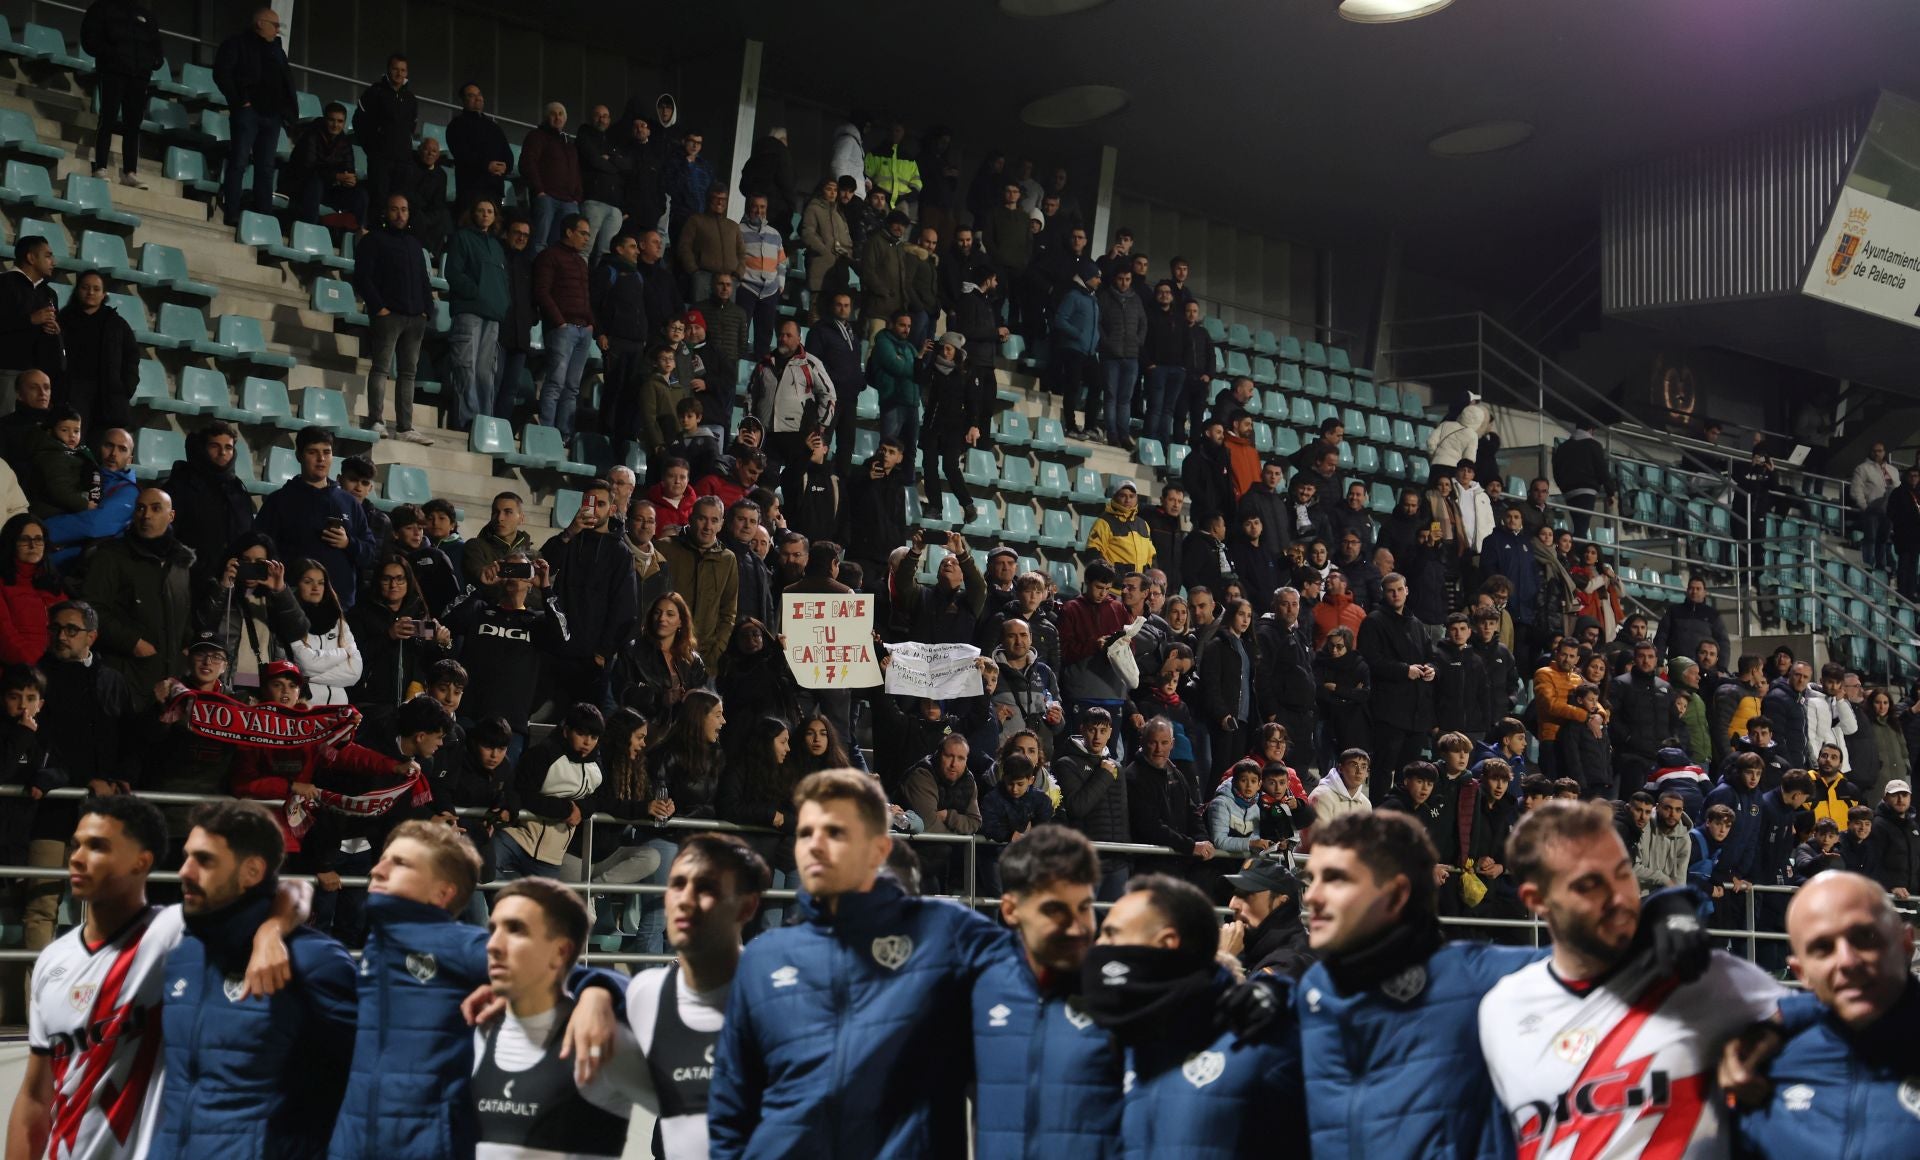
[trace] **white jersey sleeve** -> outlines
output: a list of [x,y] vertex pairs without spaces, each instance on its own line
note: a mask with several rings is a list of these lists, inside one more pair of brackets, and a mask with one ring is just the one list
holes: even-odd
[[1785,988],[1752,964],[1717,951],[1705,975],[1685,986],[1669,978],[1636,987],[1604,983],[1585,990],[1560,982],[1545,959],[1502,979],[1481,1001],[1478,1020],[1482,1048],[1498,1097],[1511,1119],[1520,1160],[1718,1160],[1730,1155],[1722,1110],[1710,1097],[1719,1046],[1730,1036],[1775,1012]]

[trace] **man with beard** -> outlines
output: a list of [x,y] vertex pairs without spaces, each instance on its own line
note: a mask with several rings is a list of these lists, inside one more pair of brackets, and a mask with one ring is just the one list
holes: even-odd
[[609,667],[628,638],[637,615],[633,556],[621,538],[608,533],[606,523],[611,511],[611,484],[596,478],[583,487],[580,507],[570,525],[544,543],[537,558],[551,566],[550,596],[567,621],[567,639],[563,649],[549,658],[547,683],[555,692],[555,701],[570,704],[584,700],[610,711],[612,703],[608,682]]
[[1301,917],[1301,883],[1283,865],[1269,860],[1255,859],[1245,870],[1224,879],[1234,892],[1228,905],[1234,916],[1223,927],[1222,949],[1234,954],[1247,974],[1268,973],[1295,979],[1315,960]]
[[[1646,925],[1633,867],[1606,805],[1554,801],[1526,814],[1509,840],[1507,862],[1525,907],[1546,922],[1554,943],[1549,957],[1526,966],[1496,984],[1479,1004],[1479,1041],[1501,1105],[1506,1109],[1521,1156],[1577,1155],[1605,1160],[1666,1154],[1701,1158],[1730,1155],[1725,1109],[1710,1092],[1721,1043],[1754,1022],[1773,1017],[1785,991],[1760,968],[1722,952],[1711,952],[1703,972],[1673,974],[1637,953],[1636,939]],[[1691,914],[1669,914],[1656,921],[1664,931],[1698,934],[1700,922]]]
[[1059,825],[1038,825],[1029,830],[1001,856],[1000,919],[1015,935],[1004,941],[999,958],[973,983],[971,1014],[977,1085],[975,1104],[976,1147],[982,1156],[1111,1156],[1120,1148],[1122,1061],[1112,1039],[1088,1018],[1080,999],[1082,965],[1095,935],[1094,890],[1101,874],[1099,859],[1087,837]]
[[1315,735],[1317,691],[1313,677],[1314,659],[1311,625],[1300,618],[1301,596],[1295,588],[1282,587],[1273,594],[1273,613],[1260,619],[1254,631],[1258,657],[1255,670],[1256,710],[1261,719],[1283,724],[1292,738],[1308,739]]
[[[1120,1138],[1126,1158],[1164,1156],[1234,1158],[1305,1153],[1307,1110],[1302,1106],[1301,1045],[1292,1024],[1258,1044],[1236,1043],[1234,1033],[1219,1031],[1213,1011],[1232,979],[1215,959],[1220,930],[1207,896],[1196,886],[1161,874],[1132,878],[1124,895],[1107,914],[1097,945],[1086,954],[1082,987],[1086,1010],[1125,1050],[1130,1083],[1123,1089]],[[1284,989],[1289,985],[1269,978],[1266,985]]]
[[1382,581],[1383,607],[1369,614],[1358,636],[1358,649],[1369,668],[1374,687],[1373,698],[1375,755],[1373,797],[1384,798],[1392,772],[1419,756],[1433,722],[1432,683],[1437,677],[1432,644],[1422,623],[1406,611],[1408,584],[1402,574],[1388,573]]

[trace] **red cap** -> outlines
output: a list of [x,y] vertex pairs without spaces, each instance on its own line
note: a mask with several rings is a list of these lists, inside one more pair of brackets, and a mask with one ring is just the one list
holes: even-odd
[[696,309],[688,309],[681,320],[688,326],[698,326],[704,329],[706,325],[703,313]]
[[260,673],[262,685],[273,678],[278,677],[290,677],[297,681],[304,681],[302,671],[296,663],[288,660],[276,660],[263,666]]

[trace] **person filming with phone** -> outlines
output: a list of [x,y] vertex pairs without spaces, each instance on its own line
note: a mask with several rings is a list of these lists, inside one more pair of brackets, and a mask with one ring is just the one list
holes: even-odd
[[295,440],[300,473],[264,499],[253,529],[271,538],[283,560],[315,559],[327,569],[329,581],[345,607],[351,608],[361,587],[361,575],[375,560],[375,540],[359,501],[331,478],[333,447],[331,434],[323,427],[302,428]]
[[[472,683],[461,705],[462,716],[475,720],[503,717],[514,731],[507,760],[516,762],[527,742],[527,721],[534,708],[542,657],[557,655],[568,639],[568,624],[554,612],[549,600],[552,570],[548,560],[532,560],[526,552],[514,551],[482,568],[478,583],[446,611],[443,626],[463,638],[462,656],[471,672],[487,674],[487,679]],[[490,600],[486,593],[498,591],[498,598]]]
[[309,621],[286,580],[284,564],[275,558],[276,546],[271,539],[257,532],[248,532],[231,544],[220,580],[201,598],[198,622],[214,628],[228,654],[231,685],[237,691],[258,697],[264,684],[261,673],[270,662],[291,659],[291,645],[308,633]]

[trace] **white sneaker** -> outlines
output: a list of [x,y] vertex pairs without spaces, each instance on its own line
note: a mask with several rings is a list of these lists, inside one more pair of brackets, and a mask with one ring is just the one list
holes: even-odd
[[148,187],[135,172],[123,171],[120,176],[119,183],[125,187],[142,190],[148,189]]
[[91,171],[91,176],[95,178],[102,179],[106,178],[110,172],[106,166],[94,166]]
[[387,426],[384,422],[376,421],[371,426],[371,430],[380,438],[384,439],[390,437],[390,433]]
[[425,446],[431,446],[434,441],[417,430],[409,429],[397,433],[394,437],[399,441],[407,443]]

